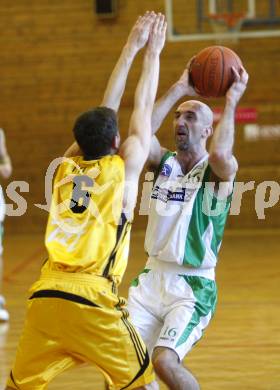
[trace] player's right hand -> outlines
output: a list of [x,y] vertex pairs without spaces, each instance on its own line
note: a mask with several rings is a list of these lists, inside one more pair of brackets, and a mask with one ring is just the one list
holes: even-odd
[[190,71],[191,63],[195,57],[192,57],[187,64],[185,69],[182,74],[177,83],[178,85],[182,90],[185,96],[198,96],[190,80]]
[[144,47],[148,40],[150,32],[151,29],[156,17],[156,15],[153,10],[152,12],[147,11],[144,16],[139,16],[130,33],[127,41],[127,45],[132,49],[137,51]]

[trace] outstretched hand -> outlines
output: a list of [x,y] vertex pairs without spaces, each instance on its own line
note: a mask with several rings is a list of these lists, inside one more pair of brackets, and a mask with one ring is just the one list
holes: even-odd
[[156,16],[156,15],[152,10],[151,12],[147,11],[144,16],[139,16],[130,33],[128,37],[127,44],[132,50],[138,51],[142,48],[144,47],[148,40],[151,28],[155,20]]
[[166,36],[167,23],[163,14],[159,13],[158,13],[155,18],[153,25],[150,32],[147,49],[152,52],[160,52],[163,48],[165,42]]
[[237,70],[235,67],[231,67],[234,74],[234,78],[235,80],[232,85],[227,92],[226,97],[227,101],[231,103],[236,105],[237,104],[244,93],[246,89],[249,77],[249,76],[244,67],[241,67],[239,74]]
[[195,57],[192,57],[187,64],[186,67],[183,72],[177,83],[180,87],[182,90],[184,95],[191,96],[198,96],[191,82],[190,81],[190,70],[191,64],[194,58]]

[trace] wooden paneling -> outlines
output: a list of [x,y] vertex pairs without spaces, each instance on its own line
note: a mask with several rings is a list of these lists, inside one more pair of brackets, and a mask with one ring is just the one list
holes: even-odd
[[[131,25],[139,14],[152,7],[149,1],[120,1],[118,18],[109,21],[99,20],[94,13],[92,0],[74,0],[23,0],[15,2],[4,0],[1,3],[0,21],[2,26],[0,40],[1,53],[0,60],[0,124],[7,132],[8,145],[14,167],[13,180],[24,180],[30,182],[30,193],[24,195],[28,202],[28,213],[19,218],[9,218],[6,224],[8,231],[43,230],[47,214],[32,205],[44,200],[44,176],[49,163],[54,158],[62,154],[72,140],[71,130],[76,116],[81,112],[99,103],[107,80],[125,40]],[[279,93],[280,65],[279,38],[241,40],[235,45],[229,44],[240,56],[250,75],[250,80],[247,92],[240,105],[244,106],[256,107],[259,115],[258,120],[260,124],[278,124],[280,116]],[[266,178],[265,167],[271,177],[271,167],[280,164],[279,141],[267,141],[245,142],[243,132],[243,125],[238,125],[235,151],[242,170],[255,166],[254,174],[257,181],[259,176],[257,167],[262,166],[261,178]],[[198,51],[215,42],[175,43],[168,42],[161,57],[161,71],[159,94],[163,93],[180,75],[188,59]],[[120,125],[123,135],[125,134],[133,102],[133,96],[141,64],[141,55],[136,60],[129,78],[120,113]],[[271,212],[269,218],[264,222],[259,223],[242,211],[241,215],[235,218],[234,227],[248,226],[279,226],[279,212]],[[162,142],[173,149],[172,115],[170,113],[159,135]],[[153,5],[154,10],[164,12],[164,0],[154,0]],[[207,102],[212,108],[223,105],[223,100],[212,100]],[[275,169],[274,179],[279,181],[279,173]],[[182,14],[181,18],[187,19],[193,16]],[[141,219],[136,216],[136,223],[142,224]]]

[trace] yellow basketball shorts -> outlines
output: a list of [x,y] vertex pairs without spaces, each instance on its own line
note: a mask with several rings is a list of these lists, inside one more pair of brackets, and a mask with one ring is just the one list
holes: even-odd
[[32,286],[24,328],[19,343],[14,366],[8,380],[8,386],[22,390],[40,390],[45,389],[48,383],[58,375],[69,368],[80,365],[86,362],[97,366],[103,373],[111,389],[134,389],[154,381],[154,375],[146,347],[137,332],[128,319],[128,313],[124,306],[125,301],[112,292],[112,282],[104,278],[96,276],[76,274],[69,274],[62,272],[52,272],[44,276]]

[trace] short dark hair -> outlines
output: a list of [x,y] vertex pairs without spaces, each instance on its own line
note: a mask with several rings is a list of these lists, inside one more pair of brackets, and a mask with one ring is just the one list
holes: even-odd
[[77,119],[73,128],[74,136],[83,153],[85,158],[97,158],[103,155],[111,154],[110,152],[114,138],[118,133],[118,128],[116,112],[110,108],[104,107],[96,107],[80,115]]

